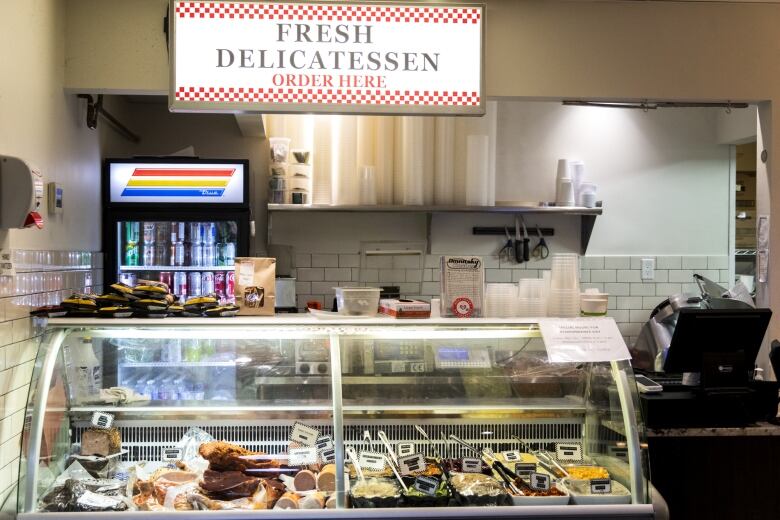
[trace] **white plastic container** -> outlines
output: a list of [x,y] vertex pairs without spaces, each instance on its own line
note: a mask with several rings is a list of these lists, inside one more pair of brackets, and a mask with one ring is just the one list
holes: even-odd
[[340,314],[358,316],[374,316],[378,313],[380,294],[381,290],[379,288],[363,287],[334,287],[337,302],[337,306]]
[[583,316],[603,316],[607,314],[608,308],[608,303],[609,295],[604,293],[594,293],[585,291],[587,292],[581,294],[580,299],[580,308]]

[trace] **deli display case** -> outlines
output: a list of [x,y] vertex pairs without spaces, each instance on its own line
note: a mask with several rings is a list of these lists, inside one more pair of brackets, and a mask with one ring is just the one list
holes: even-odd
[[532,320],[448,319],[405,321],[382,318],[323,321],[294,316],[277,318],[49,319],[35,364],[25,422],[18,497],[18,518],[116,517],[179,518],[182,511],[207,518],[321,517],[325,518],[520,517],[543,515],[552,518],[653,518],[643,427],[638,413],[636,387],[629,361],[550,363],[538,323]]

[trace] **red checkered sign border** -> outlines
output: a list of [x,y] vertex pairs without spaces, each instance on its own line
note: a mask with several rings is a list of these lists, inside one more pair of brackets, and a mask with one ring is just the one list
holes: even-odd
[[478,23],[481,17],[480,8],[464,7],[446,7],[405,5],[401,6],[332,4],[248,3],[218,2],[178,2],[175,7],[176,16],[183,18],[273,19],[320,21],[385,22],[428,23]]
[[258,103],[269,103],[383,105],[455,106],[479,106],[480,98],[477,92],[417,91],[410,91],[371,89],[333,89],[277,88],[181,87],[176,89],[176,100],[186,102]]

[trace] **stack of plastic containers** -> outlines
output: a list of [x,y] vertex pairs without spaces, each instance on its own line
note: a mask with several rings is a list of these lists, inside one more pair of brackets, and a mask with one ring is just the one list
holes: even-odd
[[548,315],[555,317],[576,317],[580,315],[579,255],[575,254],[555,254],[552,258],[552,264],[550,286],[548,297]]
[[270,163],[269,167],[270,173],[268,199],[269,203],[278,204],[283,204],[288,202],[287,198],[288,186],[288,159],[291,139],[287,138],[277,137],[273,137],[269,139],[270,153]]
[[517,285],[510,283],[486,283],[485,300],[485,313],[486,317],[495,317],[500,318],[516,316],[517,296]]
[[517,316],[522,317],[543,317],[547,315],[546,302],[546,288],[544,279],[521,279],[518,284],[518,295],[516,311]]
[[309,150],[301,149],[292,149],[291,154],[292,162],[289,169],[289,177],[288,181],[290,192],[290,200],[292,204],[311,204],[312,192],[313,188],[312,181],[312,167],[310,163],[311,153]]

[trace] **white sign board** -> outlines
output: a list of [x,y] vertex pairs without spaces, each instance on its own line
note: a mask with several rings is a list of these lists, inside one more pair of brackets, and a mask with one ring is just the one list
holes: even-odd
[[215,163],[195,162],[191,163],[151,162],[147,163],[131,162],[111,162],[108,167],[110,203],[176,203],[241,204],[245,202],[245,169],[243,163]]
[[484,114],[483,67],[484,7],[480,5],[403,3],[399,4],[315,2],[307,3],[208,1],[204,2],[172,1],[171,6],[171,86],[169,101],[171,111],[234,111],[417,114]]
[[570,319],[546,319],[540,320],[540,329],[547,351],[549,362],[604,362],[630,359],[630,355],[623,338],[613,318],[572,318]]

